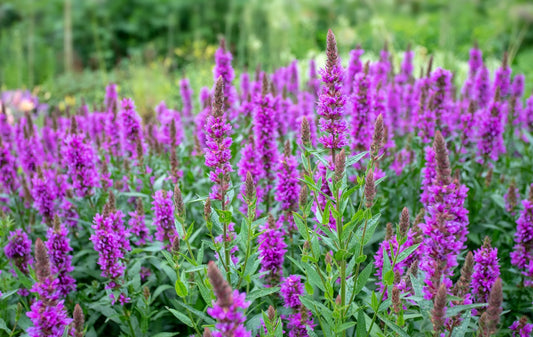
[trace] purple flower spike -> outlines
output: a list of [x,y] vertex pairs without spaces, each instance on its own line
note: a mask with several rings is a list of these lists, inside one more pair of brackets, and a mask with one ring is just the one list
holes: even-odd
[[157,230],[155,235],[157,240],[164,243],[166,248],[170,250],[173,241],[177,234],[175,230],[174,219],[174,210],[173,195],[172,191],[159,190],[155,192],[152,210],[154,213],[153,223]]
[[259,255],[261,259],[261,272],[267,272],[265,276],[269,285],[277,285],[281,279],[283,264],[287,246],[283,238],[283,230],[280,223],[276,221],[270,213],[267,221],[261,229],[262,233],[259,235],[258,240],[259,247],[258,248]]
[[523,208],[517,221],[517,230],[514,236],[515,245],[514,250],[511,254],[511,263],[518,268],[521,274],[525,276],[524,284],[529,287],[533,287],[533,210],[532,193],[530,190],[530,196],[529,200],[523,200],[522,202]]
[[59,222],[57,215],[54,219],[54,226],[48,230],[48,241],[45,243],[48,251],[51,265],[51,272],[57,276],[58,282],[58,292],[62,297],[66,297],[68,294],[76,289],[76,281],[70,274],[74,269],[71,263],[72,256],[68,253],[72,251],[70,244],[70,240],[68,237],[68,232],[64,225]]
[[121,111],[120,115],[122,126],[122,135],[124,142],[124,147],[129,153],[134,159],[137,153],[136,148],[139,141],[142,143],[143,139],[143,135],[141,123],[141,120],[135,109],[135,106],[133,100],[128,98],[122,99],[121,107]]
[[[28,237],[26,233],[19,228],[9,234],[8,242],[4,249],[4,252],[7,258],[9,259],[12,266],[15,265],[24,274],[28,274],[29,270],[29,266],[33,261],[31,254],[31,241]],[[16,274],[13,272],[14,276]]]
[[219,77],[216,82],[215,92],[213,100],[213,104],[211,113],[207,118],[205,126],[206,136],[205,161],[205,165],[211,168],[210,177],[211,181],[215,183],[212,189],[211,198],[222,202],[223,209],[227,202],[225,196],[230,184],[230,174],[233,170],[230,162],[231,158],[231,152],[230,148],[232,141],[230,136],[231,126],[226,120],[226,115],[224,111],[224,86],[223,78]]
[[335,37],[332,31],[329,29],[327,39],[327,60],[326,67],[320,71],[324,85],[322,88],[319,98],[317,110],[318,114],[323,117],[320,120],[320,130],[326,134],[318,139],[326,149],[331,149],[332,153],[347,145],[346,135],[347,127],[343,117],[346,100],[342,90],[343,76],[343,70],[338,55]]
[[475,262],[472,277],[472,291],[476,303],[486,303],[488,300],[491,288],[500,275],[500,269],[497,256],[498,250],[492,247],[491,248],[490,239],[486,236],[482,247],[474,252],[474,260]]

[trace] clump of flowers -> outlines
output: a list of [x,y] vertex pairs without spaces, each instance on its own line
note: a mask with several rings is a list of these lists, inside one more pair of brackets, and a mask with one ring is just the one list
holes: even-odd
[[529,199],[523,200],[522,203],[523,208],[517,221],[517,229],[514,238],[515,244],[513,248],[515,250],[511,254],[511,263],[518,268],[525,277],[524,284],[529,287],[533,286],[533,205],[533,187],[530,191]]
[[329,29],[327,37],[327,58],[326,67],[320,71],[323,84],[319,98],[317,112],[321,117],[319,126],[321,131],[325,133],[319,140],[325,148],[331,149],[332,157],[332,161],[335,162],[335,151],[340,149],[347,145],[346,134],[347,127],[343,117],[346,100],[342,89],[343,79],[343,70],[338,55],[336,41],[333,32]]
[[165,244],[166,249],[170,249],[173,241],[177,234],[175,230],[174,220],[174,210],[173,195],[172,191],[161,190],[155,192],[152,210],[154,213],[153,223],[156,228],[156,233],[155,235],[156,239]]
[[212,334],[213,337],[250,337],[251,333],[245,328],[243,324],[246,318],[242,311],[247,309],[251,303],[246,301],[246,293],[241,293],[237,290],[232,291],[230,286],[223,276],[214,262],[210,261],[208,265],[208,276],[217,300],[212,302],[212,307],[207,309],[208,314],[216,320],[215,329]]
[[211,113],[207,118],[205,127],[206,133],[205,165],[212,168],[209,177],[214,184],[212,189],[211,198],[217,200],[221,201],[223,209],[227,202],[225,196],[230,184],[230,178],[229,174],[233,171],[230,163],[231,155],[230,147],[233,141],[229,135],[231,127],[226,121],[226,116],[224,112],[224,82],[222,77],[218,77],[216,83],[212,109]]
[[259,246],[258,249],[261,260],[261,272],[267,273],[266,274],[267,283],[271,285],[276,285],[281,278],[284,258],[287,246],[283,238],[283,232],[280,223],[275,221],[274,217],[270,213],[267,221],[261,229],[262,231],[258,238],[258,242]]
[[70,274],[74,269],[71,263],[72,257],[69,253],[73,250],[70,245],[70,240],[68,237],[68,232],[65,226],[60,222],[57,216],[54,219],[53,227],[48,229],[48,238],[46,245],[49,255],[52,273],[57,276],[58,282],[58,291],[62,297],[66,297],[70,293],[76,289],[76,281]]
[[52,278],[51,273],[50,264],[46,248],[41,239],[37,239],[35,246],[35,250],[37,282],[32,289],[32,292],[36,293],[38,298],[31,306],[31,311],[26,314],[34,325],[27,330],[30,337],[36,337],[51,336],[58,337],[63,336],[65,331],[73,320],[68,317],[63,301],[59,300],[58,283],[58,279]]
[[310,313],[301,302],[300,298],[303,294],[303,287],[299,275],[292,275],[282,280],[280,293],[286,308],[291,309],[293,312],[286,317],[287,321],[287,327],[289,330],[289,336],[294,337],[299,336],[304,337],[308,336],[307,327],[313,328],[314,324]]

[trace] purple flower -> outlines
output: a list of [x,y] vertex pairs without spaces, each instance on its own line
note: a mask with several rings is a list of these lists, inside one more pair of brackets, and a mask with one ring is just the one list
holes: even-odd
[[320,81],[317,77],[316,64],[314,59],[309,60],[309,76],[308,87],[310,91],[311,94],[315,97],[317,97],[319,93],[320,87]]
[[289,329],[289,337],[304,337],[309,336],[307,332],[307,325],[311,328],[315,326],[311,317],[311,313],[302,305],[300,298],[303,293],[303,287],[299,275],[292,275],[282,280],[280,293],[286,308],[292,309],[292,313],[285,317],[288,321],[287,326]]
[[117,281],[123,274],[126,268],[122,260],[126,251],[130,250],[129,242],[128,238],[129,234],[124,228],[122,220],[122,211],[109,209],[110,207],[106,205],[107,210],[104,210],[104,215],[96,214],[94,218],[94,224],[91,226],[94,230],[94,234],[91,235],[90,240],[93,242],[95,250],[99,253],[98,263],[102,271],[101,276],[109,278],[111,281],[107,287],[114,288],[118,285]]
[[424,206],[428,207],[431,197],[432,199],[431,190],[431,186],[432,186],[437,174],[436,171],[436,165],[435,152],[433,147],[428,146],[424,148],[426,162],[424,168],[422,168],[422,176],[423,174],[421,190],[422,189],[421,197],[421,201]]
[[234,117],[233,116],[233,112],[234,106],[237,100],[237,96],[236,91],[232,84],[232,82],[235,76],[231,63],[233,57],[230,51],[226,50],[225,41],[223,38],[220,43],[220,46],[215,53],[215,66],[213,70],[213,79],[216,83],[218,79],[221,76],[223,84],[224,110],[229,112],[230,116]]
[[528,317],[524,316],[519,320],[516,321],[508,328],[513,331],[512,336],[513,337],[530,337],[532,336],[533,328],[533,324],[529,323],[527,323],[527,318]]
[[522,202],[523,208],[517,221],[517,229],[514,238],[515,243],[514,250],[510,255],[512,264],[518,268],[521,274],[525,276],[525,285],[531,287],[533,286],[533,205],[531,200],[523,200]]
[[484,108],[491,100],[492,92],[490,84],[490,75],[488,70],[486,66],[482,66],[479,70],[476,76],[474,88],[473,89],[474,93],[474,97],[479,107]]
[[211,181],[215,183],[212,189],[211,198],[222,202],[223,209],[227,202],[225,195],[230,183],[230,174],[233,170],[230,162],[231,158],[231,152],[230,148],[232,141],[230,136],[231,126],[226,120],[226,115],[224,111],[223,77],[219,77],[216,83],[215,93],[213,101],[212,113],[207,118],[205,128],[206,134],[205,165],[211,168],[210,177]]
[[284,241],[283,230],[280,223],[276,222],[270,213],[267,221],[261,228],[262,233],[258,237],[258,250],[261,261],[261,272],[266,272],[267,281],[269,285],[276,285],[281,278],[283,270],[284,254],[285,256],[287,244]]
[[74,189],[80,197],[88,196],[92,193],[92,189],[98,185],[98,172],[96,166],[96,154],[94,148],[85,142],[82,134],[68,134],[64,140],[63,151],[63,160],[68,172],[68,176],[70,176],[73,182],[72,185]]
[[[6,256],[10,260],[10,262],[13,267],[13,263],[23,274],[28,274],[29,270],[29,266],[33,261],[31,254],[31,241],[28,237],[26,233],[22,231],[23,230],[19,228],[9,234],[8,241],[7,245],[4,248],[4,252]],[[16,275],[15,273],[12,274]]]
[[34,325],[26,330],[30,337],[41,337],[46,336],[61,337],[72,321],[67,315],[63,301],[59,301],[60,294],[58,290],[60,280],[52,278],[49,261],[46,249],[42,241],[37,239],[35,248],[36,262],[36,271],[38,282],[34,284],[32,291],[38,295],[38,299],[32,304],[31,309],[27,314]]
[[300,188],[299,173],[297,168],[298,164],[295,157],[290,154],[290,149],[287,142],[286,150],[280,163],[279,162],[277,177],[278,178],[276,190],[276,201],[280,202],[281,209],[284,213],[283,220],[288,221],[288,231],[295,230],[294,221],[292,215],[292,211],[297,211]]
[[478,142],[478,162],[487,164],[488,160],[496,161],[500,155],[506,152],[503,136],[504,132],[504,122],[506,119],[506,103],[499,100],[498,93],[496,96],[488,106],[481,111],[481,115],[479,119]]
[[246,310],[251,303],[246,301],[246,294],[236,290],[232,292],[231,288],[218,269],[212,260],[208,265],[208,275],[215,294],[218,300],[212,302],[212,307],[207,309],[207,313],[212,317],[217,320],[215,327],[216,331],[212,332],[214,337],[250,337],[251,333],[244,327],[246,317],[242,311]]
[[502,98],[507,98],[508,95],[511,94],[511,69],[507,63],[507,53],[506,51],[503,57],[501,68],[500,66],[495,72],[494,85],[494,91],[497,91],[499,89]]
[[57,289],[59,294],[64,298],[76,288],[76,281],[70,274],[74,269],[71,263],[72,256],[68,253],[72,251],[70,244],[70,240],[68,237],[68,232],[64,225],[60,223],[57,218],[53,228],[48,228],[48,241],[45,243],[47,248],[51,265],[51,272],[57,276],[58,284]]
[[345,135],[347,130],[346,123],[343,118],[344,110],[346,99],[343,93],[342,87],[343,79],[343,70],[338,55],[335,37],[329,29],[327,40],[327,60],[326,67],[320,71],[324,85],[322,88],[319,98],[317,110],[318,114],[322,117],[320,120],[320,130],[325,133],[319,140],[325,148],[331,149],[334,154],[335,149],[340,149],[347,145],[347,141]]
[[104,104],[106,107],[106,111],[112,111],[117,108],[118,100],[117,89],[117,85],[115,84],[109,84],[106,88],[106,92],[105,97]]
[[[178,112],[167,107],[164,100],[157,105],[155,109],[160,125],[158,136],[159,141],[166,146],[167,151],[172,149],[181,143],[183,139],[182,124],[180,116]],[[174,139],[173,137],[172,125],[174,122],[175,132]]]
[[473,87],[476,79],[476,75],[483,65],[482,51],[475,46],[474,48],[470,49],[469,67],[469,71],[468,76],[464,84],[462,91],[463,95],[470,99],[474,99],[474,92]]
[[241,103],[247,100],[250,94],[251,87],[249,74],[247,72],[243,72],[240,76],[240,82],[241,90],[240,97]]
[[142,200],[138,199],[137,202],[137,207],[135,212],[129,212],[130,220],[129,218],[128,224],[130,228],[131,233],[135,234],[138,239],[135,243],[137,245],[142,245],[149,241],[152,241],[152,237],[149,230],[146,226],[145,221],[145,216],[143,207]]
[[346,75],[344,79],[344,87],[345,95],[351,95],[355,83],[355,76],[360,73],[363,69],[362,60],[361,62],[361,57],[364,51],[359,45],[356,48],[350,51],[350,57],[347,69],[346,70]]
[[355,77],[353,84],[354,89],[351,98],[352,118],[351,123],[352,147],[352,151],[364,151],[368,150],[372,141],[373,129],[373,121],[375,120],[373,108],[373,101],[371,84],[369,76],[366,72],[359,72]]
[[[228,242],[228,246],[229,250],[230,258],[234,265],[238,265],[239,259],[236,254],[238,251],[238,246],[232,242],[236,239],[236,234],[234,230],[235,225],[233,222],[228,224],[225,240],[223,240],[223,234],[219,235],[215,238],[215,243],[219,244],[224,247],[224,242]],[[220,258],[218,252],[215,252],[215,257],[218,261]]]
[[182,112],[185,119],[188,121],[192,120],[192,96],[193,92],[190,86],[189,79],[185,78],[180,81],[180,92],[182,99],[183,104],[183,108]]
[[[13,156],[11,152],[9,144],[3,142],[0,136],[0,188],[8,192],[15,192],[17,172],[16,171],[16,160]],[[4,127],[0,124],[0,128]]]
[[275,178],[275,166],[278,160],[279,154],[276,141],[276,118],[275,99],[271,93],[267,93],[268,87],[266,77],[264,77],[263,88],[263,93],[255,97],[254,122],[254,131],[256,142],[256,149],[262,163],[262,173],[260,178],[266,180],[264,189],[267,196],[273,187],[273,182]]
[[174,205],[172,197],[173,195],[172,191],[159,190],[155,192],[154,197],[152,211],[154,212],[153,219],[153,223],[156,228],[156,239],[165,244],[166,249],[170,249],[172,242],[177,235],[175,228],[174,209]]
[[441,282],[450,290],[451,284],[450,278],[453,273],[453,269],[457,266],[457,257],[465,246],[468,222],[468,211],[463,207],[467,194],[468,188],[456,179],[452,180],[447,148],[441,133],[437,130],[433,147],[436,160],[436,177],[431,181],[431,185],[427,186],[428,190],[425,220],[421,227],[425,237],[423,241],[421,253],[420,269],[425,272],[425,281],[427,285],[424,289],[425,299],[433,299],[436,294]]
[[[254,138],[251,136],[249,141],[242,149],[241,159],[238,164],[238,173],[244,183],[246,179],[247,173],[249,172],[253,180],[254,185],[256,188],[257,205],[261,203],[264,193],[262,188],[259,183],[263,170],[262,163],[260,159],[257,155]],[[246,184],[242,184],[240,190],[239,198],[241,201],[245,201]],[[247,210],[247,204],[243,202],[241,211],[246,214]]]
[[55,199],[56,197],[51,185],[51,175],[46,172],[43,173],[39,167],[38,174],[32,178],[32,195],[34,202],[35,206],[43,218],[44,221],[50,226],[55,212]]
[[136,149],[137,147],[137,143],[143,141],[143,135],[141,123],[141,120],[135,109],[135,106],[133,100],[129,98],[122,99],[121,108],[121,114],[120,112],[122,136],[124,141],[124,149],[129,152],[129,153],[134,159],[137,153]]
[[401,84],[406,83],[411,79],[413,71],[413,64],[414,52],[410,49],[409,45],[406,51],[405,50],[404,58],[401,64],[399,78],[397,79]]
[[474,252],[474,260],[475,262],[472,277],[472,293],[477,304],[478,303],[484,303],[488,302],[490,291],[494,283],[500,275],[500,269],[497,255],[498,249],[491,247],[490,240],[487,236],[482,247]]

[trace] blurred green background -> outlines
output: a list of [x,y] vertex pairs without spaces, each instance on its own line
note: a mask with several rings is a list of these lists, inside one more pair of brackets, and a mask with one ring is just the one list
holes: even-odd
[[[332,28],[336,34],[341,54],[346,63],[349,50],[360,44],[366,51],[366,57],[373,58],[387,41],[397,64],[409,43],[416,50],[418,64],[425,62],[429,53],[435,55],[436,63],[457,72],[459,81],[466,68],[469,48],[477,41],[491,69],[495,69],[505,50],[509,53],[514,73],[525,73],[528,79],[533,77],[533,67],[529,64],[533,57],[533,2],[526,0],[328,0],[322,1],[304,0],[101,0],[3,0],[0,4],[0,89],[28,88],[51,104],[71,104],[83,97],[90,101],[101,99],[106,84],[111,81],[117,82],[123,94],[133,95],[141,111],[152,108],[161,99],[177,104],[179,100],[178,79],[184,76],[190,77],[193,89],[212,84],[213,55],[220,37],[224,35],[235,57],[234,64],[238,71],[253,70],[259,63],[266,70],[285,65],[295,58],[301,59],[302,72],[306,69],[307,60],[314,57],[322,57],[327,29]],[[532,89],[531,81],[527,81],[527,91]]]

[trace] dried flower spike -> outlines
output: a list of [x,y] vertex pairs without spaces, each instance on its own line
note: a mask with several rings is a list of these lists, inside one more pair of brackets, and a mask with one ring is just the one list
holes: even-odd
[[74,336],[77,337],[83,337],[84,333],[84,323],[85,321],[83,311],[78,303],[77,305],[76,303],[73,313],[73,322]]
[[213,260],[208,263],[208,276],[219,305],[223,308],[229,308],[233,303],[232,290],[228,283],[224,278]]
[[400,236],[405,237],[409,228],[410,222],[409,216],[409,212],[407,208],[405,207],[404,207],[401,213],[400,217],[399,228],[399,232]]
[[337,182],[341,181],[344,174],[346,158],[344,149],[342,149],[336,158],[335,169],[335,182]]
[[374,170],[370,169],[367,174],[365,178],[365,186],[364,190],[365,198],[365,205],[368,209],[372,207],[376,192],[375,187],[373,171]]
[[445,320],[446,308],[447,300],[446,302],[447,291],[446,287],[444,283],[439,286],[434,302],[434,307],[431,312],[431,320],[433,324],[433,329],[437,336],[444,326]]

